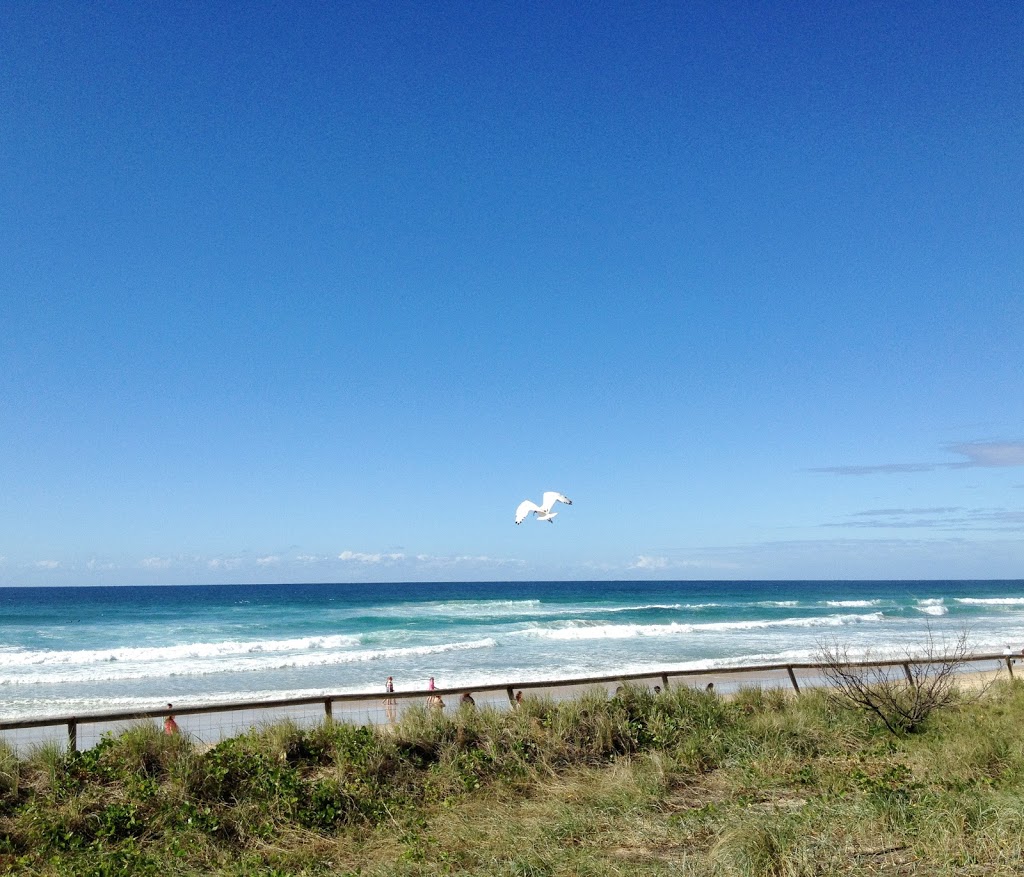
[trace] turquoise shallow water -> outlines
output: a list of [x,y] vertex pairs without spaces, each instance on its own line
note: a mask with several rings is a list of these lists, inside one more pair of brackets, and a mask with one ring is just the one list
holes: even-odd
[[385,676],[394,675],[397,690],[422,689],[432,674],[440,686],[475,687],[494,683],[813,659],[823,643],[840,642],[855,656],[920,648],[928,631],[952,641],[965,628],[975,651],[999,652],[1024,647],[1024,580],[1005,581],[739,582],[638,582],[375,584],[0,589],[0,717],[11,718],[113,709],[152,708],[172,699],[178,705],[343,692],[381,691]]

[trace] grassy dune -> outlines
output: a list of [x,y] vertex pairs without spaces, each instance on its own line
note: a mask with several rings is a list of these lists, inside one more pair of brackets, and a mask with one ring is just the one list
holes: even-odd
[[376,730],[329,723],[309,731],[282,724],[226,741],[206,752],[147,727],[128,731],[80,754],[45,747],[20,760],[0,743],[0,873],[99,875],[502,875],[506,877],[649,875],[1018,875],[1024,850],[1024,684],[1003,682],[980,699],[934,715],[917,734],[893,736],[861,714],[836,710],[818,690],[795,699],[781,692],[745,691],[730,701],[685,689],[656,695],[629,688],[610,701],[599,695],[561,704],[531,700],[512,714],[467,709],[452,718],[415,711],[393,730]]

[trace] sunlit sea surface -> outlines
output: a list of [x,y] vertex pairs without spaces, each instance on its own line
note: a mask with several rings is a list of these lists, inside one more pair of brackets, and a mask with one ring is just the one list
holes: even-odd
[[813,660],[823,644],[840,643],[853,656],[920,650],[928,634],[952,642],[965,630],[974,651],[996,653],[1024,646],[1024,580],[978,581],[575,582],[286,585],[0,589],[0,719],[153,708],[172,700],[180,707],[226,701],[383,690],[384,677],[393,675],[397,691],[423,689],[430,675],[444,688],[627,673]]

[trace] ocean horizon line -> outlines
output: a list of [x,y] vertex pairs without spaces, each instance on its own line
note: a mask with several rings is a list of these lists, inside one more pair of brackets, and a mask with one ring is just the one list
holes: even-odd
[[832,584],[913,583],[932,584],[946,582],[976,583],[980,584],[1024,582],[1024,578],[989,577],[975,578],[918,578],[912,577],[882,578],[743,578],[700,578],[612,578],[590,579],[586,578],[546,579],[494,579],[472,578],[462,579],[364,580],[198,582],[130,582],[115,584],[0,584],[0,590],[15,589],[29,589],[46,590],[66,588],[70,589],[135,588],[188,588],[316,586],[358,586],[363,587],[453,585],[521,585],[528,584],[557,585],[600,584],[604,585],[625,584],[663,585],[668,584],[770,584],[775,583],[798,584]]

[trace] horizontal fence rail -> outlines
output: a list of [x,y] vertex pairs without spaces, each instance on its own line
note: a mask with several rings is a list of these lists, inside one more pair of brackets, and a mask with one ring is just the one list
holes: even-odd
[[[225,738],[274,721],[290,720],[298,724],[313,724],[327,719],[374,725],[393,724],[405,710],[415,706],[451,711],[460,707],[462,695],[470,693],[476,706],[509,709],[517,706],[517,694],[532,693],[563,699],[589,688],[604,687],[609,693],[619,685],[642,683],[669,691],[673,685],[716,687],[721,693],[741,688],[745,678],[763,687],[790,687],[799,695],[802,684],[811,688],[828,683],[824,674],[829,664],[807,662],[659,671],[551,680],[540,680],[472,687],[455,687],[387,693],[383,692],[342,693],[272,700],[251,700],[172,709],[181,730],[201,743],[211,744]],[[166,706],[156,709],[97,713],[0,721],[0,739],[16,746],[64,739],[69,749],[87,748],[85,736],[95,745],[104,733],[123,729],[125,723],[162,722],[169,714]],[[909,681],[912,677],[911,667],[953,664],[966,670],[982,671],[993,662],[1014,677],[1013,663],[1022,657],[1003,654],[984,654],[953,657],[905,658],[841,663],[844,668],[901,668]]]

